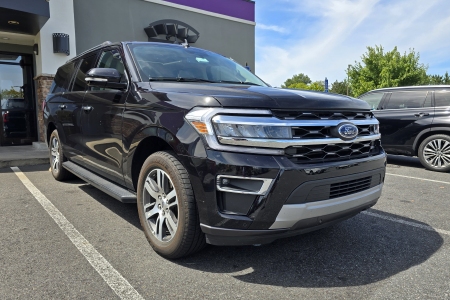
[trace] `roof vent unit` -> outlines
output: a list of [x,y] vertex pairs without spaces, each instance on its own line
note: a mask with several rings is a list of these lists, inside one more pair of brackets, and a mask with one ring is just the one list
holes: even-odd
[[175,20],[166,19],[154,22],[144,29],[148,37],[148,41],[152,42],[176,43],[187,40],[188,43],[194,43],[198,40],[199,36],[199,32],[189,25],[183,22]]

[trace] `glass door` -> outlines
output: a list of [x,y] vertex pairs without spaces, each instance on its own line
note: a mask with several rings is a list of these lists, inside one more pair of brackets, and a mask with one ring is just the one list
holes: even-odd
[[7,53],[0,53],[0,99],[1,103],[0,108],[1,115],[0,126],[0,146],[11,145],[25,145],[30,144],[36,140],[36,122],[33,77],[32,57],[28,55],[13,54]]

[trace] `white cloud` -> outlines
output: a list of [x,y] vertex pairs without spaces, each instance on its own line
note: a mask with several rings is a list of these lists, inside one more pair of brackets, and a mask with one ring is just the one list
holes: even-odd
[[266,25],[258,23],[256,26],[256,27],[260,29],[274,31],[280,33],[285,33],[286,31],[286,29],[282,27],[274,25]]
[[390,51],[397,45],[400,52],[408,51],[411,47],[421,54],[421,61],[430,65],[430,73],[437,73],[432,71],[435,66],[446,61],[450,62],[448,55],[448,49],[450,45],[450,39],[447,34],[450,23],[450,17],[447,13],[450,9],[450,2],[446,0],[384,0],[305,0],[301,1],[283,0],[301,19],[312,18],[308,28],[302,28],[295,34],[289,34],[289,39],[273,45],[267,37],[257,37],[256,50],[257,54],[256,69],[257,73],[270,84],[278,86],[294,74],[305,73],[313,80],[323,80],[326,76],[331,82],[346,78],[345,71],[348,65],[360,60],[361,55],[366,52],[366,46],[381,45]]

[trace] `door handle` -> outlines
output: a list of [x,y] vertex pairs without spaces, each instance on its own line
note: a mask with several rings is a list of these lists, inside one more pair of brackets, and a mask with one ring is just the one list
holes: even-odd
[[62,110],[66,109],[68,107],[66,105],[62,104],[57,106]]
[[417,113],[415,114],[414,115],[414,116],[419,117],[425,116],[429,116],[429,113]]
[[91,106],[83,106],[82,108],[84,111],[89,112],[93,110],[93,107]]

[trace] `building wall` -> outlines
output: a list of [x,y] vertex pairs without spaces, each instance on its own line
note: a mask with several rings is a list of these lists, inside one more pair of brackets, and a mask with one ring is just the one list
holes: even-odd
[[76,41],[76,47],[78,54],[105,41],[147,41],[148,38],[143,29],[151,23],[163,19],[173,19],[185,22],[200,32],[200,38],[193,46],[210,50],[232,58],[243,66],[247,62],[251,68],[255,70],[255,23],[244,20],[236,22],[236,18],[220,17],[211,13],[197,12],[191,9],[176,8],[172,5],[159,4],[155,1],[133,0],[75,0],[74,5]]
[[[36,56],[36,76],[55,74],[58,67],[64,64],[69,59],[76,55],[76,40],[74,20],[73,0],[53,0],[49,2],[50,6],[50,18],[35,37],[35,43],[37,43],[39,47],[39,55]],[[62,33],[69,34],[70,51],[70,55],[68,56],[62,53],[53,53],[53,33]]]

